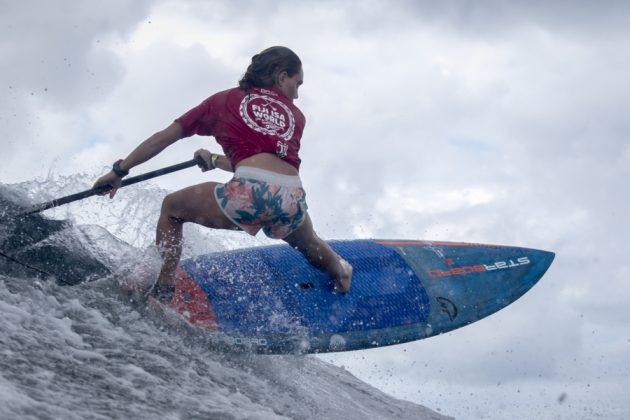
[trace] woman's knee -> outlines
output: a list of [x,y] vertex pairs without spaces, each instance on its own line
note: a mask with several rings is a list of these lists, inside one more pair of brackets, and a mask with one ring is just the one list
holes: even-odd
[[180,219],[180,210],[178,204],[179,201],[177,197],[177,192],[171,193],[165,196],[162,202],[161,209],[161,215],[164,216],[175,219]]
[[329,250],[329,245],[316,234],[309,219],[308,223],[305,223],[292,234],[284,240],[297,250],[298,250],[310,259],[317,258],[321,258],[322,254]]
[[315,238],[318,238],[313,229],[312,223],[309,216],[307,214],[302,224],[293,232],[283,239],[286,242],[293,247],[301,251],[314,242]]

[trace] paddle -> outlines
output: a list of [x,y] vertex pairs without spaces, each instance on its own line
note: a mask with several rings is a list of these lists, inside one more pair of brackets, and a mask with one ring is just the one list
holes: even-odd
[[[104,185],[94,188],[39,204],[33,206],[29,209],[15,215],[13,217],[24,217],[48,209],[76,201],[96,195],[106,193],[112,189],[112,185]],[[136,176],[122,180],[121,188],[130,185],[184,169],[201,164],[203,166],[203,161],[201,157],[196,157],[194,159]]]

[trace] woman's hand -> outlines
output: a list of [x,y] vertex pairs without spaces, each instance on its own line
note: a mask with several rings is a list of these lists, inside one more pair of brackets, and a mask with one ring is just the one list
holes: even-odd
[[109,193],[109,198],[113,198],[120,187],[122,182],[122,178],[121,178],[112,171],[101,177],[97,180],[93,186],[95,188],[104,185],[109,185],[113,188],[108,191],[101,194],[102,195]]
[[213,162],[213,154],[209,151],[205,149],[198,149],[194,154],[194,158],[201,158],[204,163],[198,163],[198,165],[202,170],[204,172],[217,168],[215,167],[216,157]]

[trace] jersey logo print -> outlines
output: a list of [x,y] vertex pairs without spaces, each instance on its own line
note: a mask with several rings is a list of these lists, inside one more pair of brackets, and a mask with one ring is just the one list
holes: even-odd
[[240,107],[240,114],[243,120],[251,129],[264,134],[272,136],[276,136],[286,142],[290,140],[293,135],[295,128],[295,120],[293,114],[287,105],[271,97],[252,93],[245,96],[241,102]]

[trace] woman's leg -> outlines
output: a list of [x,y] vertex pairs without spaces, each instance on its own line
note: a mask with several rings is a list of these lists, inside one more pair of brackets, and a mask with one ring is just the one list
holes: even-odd
[[287,243],[301,252],[313,266],[324,271],[335,279],[335,289],[340,292],[346,293],[350,288],[352,277],[352,266],[335,253],[327,243],[317,236],[314,231],[311,219],[307,213],[304,221],[299,228],[283,239],[287,242]]
[[163,260],[163,264],[154,292],[167,295],[172,292],[174,281],[174,274],[180,260],[182,248],[182,231],[184,222],[191,222],[212,228],[237,230],[236,226],[224,215],[215,199],[214,190],[217,183],[210,182],[192,186],[167,195],[163,201],[156,232],[156,244]]

